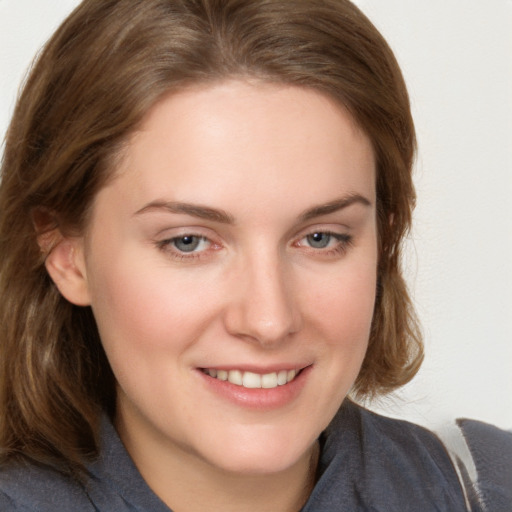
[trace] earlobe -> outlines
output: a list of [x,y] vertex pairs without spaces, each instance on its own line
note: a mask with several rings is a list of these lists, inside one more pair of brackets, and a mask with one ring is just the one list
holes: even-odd
[[85,306],[90,305],[89,294],[85,265],[83,245],[83,239],[75,237],[65,237],[56,230],[54,232],[41,235],[44,239],[39,239],[40,248],[46,253],[44,244],[50,242],[51,246],[45,261],[45,265],[48,273],[62,295],[70,302],[79,306]]

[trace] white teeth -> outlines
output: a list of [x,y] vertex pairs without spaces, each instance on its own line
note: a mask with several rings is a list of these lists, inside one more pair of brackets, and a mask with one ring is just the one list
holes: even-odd
[[273,372],[275,373],[266,374],[262,375],[261,380],[261,387],[264,388],[271,389],[269,388],[274,388],[278,386],[278,377],[277,373]]
[[277,384],[279,385],[283,385],[287,383],[288,381],[287,377],[288,373],[287,370],[281,370],[277,375]]
[[248,388],[261,388],[262,378],[260,375],[250,372],[244,372],[243,377],[243,387]]
[[242,374],[242,372],[238,370],[230,370],[228,374],[228,380],[230,383],[235,384],[241,386],[243,385]]
[[230,383],[250,389],[262,388],[269,389],[284,385],[294,380],[298,372],[295,369],[291,370],[283,370],[266,374],[258,374],[253,372],[237,370],[228,370],[206,369],[202,371],[212,377],[224,381],[229,381]]

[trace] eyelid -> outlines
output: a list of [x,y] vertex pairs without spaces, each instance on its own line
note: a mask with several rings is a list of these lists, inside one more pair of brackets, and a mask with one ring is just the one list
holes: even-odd
[[303,228],[301,228],[293,238],[294,240],[298,240],[315,233],[323,233],[330,234],[336,236],[352,235],[353,229],[349,225],[345,224],[334,223],[319,223],[311,224]]
[[353,238],[351,234],[345,233],[340,233],[332,231],[326,230],[314,230],[299,237],[297,237],[296,241],[299,242],[304,239],[315,234],[321,234],[329,236],[337,240],[342,241],[347,241]]
[[[304,251],[305,253],[315,257],[326,258],[343,256],[353,244],[353,236],[350,229],[346,226],[336,225],[328,224],[330,225],[313,225],[301,230],[293,240],[292,245]],[[337,243],[333,246],[328,246],[324,248],[315,248],[302,241],[315,233],[321,233],[333,237]]]
[[[160,230],[154,238],[154,243],[157,248],[171,258],[176,260],[193,262],[195,260],[203,259],[211,256],[213,251],[217,251],[223,247],[223,245],[218,236],[210,230],[202,227],[192,226],[181,226],[177,228],[167,228]],[[192,252],[181,251],[173,245],[174,241],[188,236],[195,237],[208,242],[208,246],[204,249],[199,251],[190,251]]]
[[195,225],[180,225],[175,226],[167,225],[155,233],[154,237],[165,237],[169,239],[187,235],[200,236],[208,238],[216,237],[216,233],[209,228],[203,226]]

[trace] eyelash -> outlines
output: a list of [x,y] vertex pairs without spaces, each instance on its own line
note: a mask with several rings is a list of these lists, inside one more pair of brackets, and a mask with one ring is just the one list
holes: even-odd
[[[221,246],[213,242],[205,236],[199,234],[189,233],[156,242],[156,246],[162,251],[167,253],[174,259],[181,261],[192,261],[204,258],[209,256],[209,249],[218,250]],[[326,230],[317,230],[309,233],[294,242],[293,246],[298,247],[302,247],[309,252],[322,257],[327,257],[341,255],[345,253],[353,244],[353,238],[351,235],[338,233]],[[305,246],[300,242],[316,235],[321,235],[329,237],[335,240],[336,242],[334,247],[325,247],[317,248],[309,246]],[[200,251],[193,250],[189,252],[178,250],[175,243],[186,238],[193,238],[198,239],[198,243],[208,243],[208,248]]]
[[317,235],[321,235],[329,237],[336,241],[334,247],[326,248],[317,248],[309,246],[305,246],[305,249],[322,257],[327,257],[342,255],[346,253],[349,248],[353,245],[353,238],[351,235],[338,233],[326,230],[317,230],[309,233],[300,238],[296,243],[299,247],[303,247],[300,242],[310,237]]
[[156,242],[157,247],[168,254],[174,259],[181,261],[193,261],[207,256],[206,251],[208,249],[196,252],[195,250],[190,252],[180,251],[175,245],[176,242],[187,238],[194,238],[199,240],[199,243],[207,242],[210,247],[213,246],[219,247],[206,237],[202,235],[191,233],[185,233],[185,234],[160,241]]

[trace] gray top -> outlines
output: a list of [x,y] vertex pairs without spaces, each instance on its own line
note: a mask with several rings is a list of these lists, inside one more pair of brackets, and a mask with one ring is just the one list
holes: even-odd
[[[465,499],[456,471],[443,445],[433,433],[411,423],[382,417],[346,401],[320,439],[322,449],[318,471],[318,481],[302,512],[356,511],[375,512],[416,512],[444,511],[455,512],[467,510]],[[100,459],[89,465],[90,477],[84,485],[61,475],[53,469],[34,465],[9,464],[0,469],[0,511],[5,512],[68,512],[72,511],[119,512],[137,511],[170,512],[169,508],[151,491],[134,465],[111,423],[105,418],[102,427],[102,449]],[[484,486],[489,512],[510,512],[512,507],[512,473],[506,476],[512,465],[511,459],[504,459],[499,473],[503,478],[486,480]],[[501,453],[503,442],[512,451],[512,435],[475,422],[468,422],[473,439],[483,437]],[[484,461],[486,474],[494,472],[495,450],[490,460],[477,442],[480,461]],[[483,510],[474,505],[471,511]],[[493,505],[496,496],[498,508]]]

